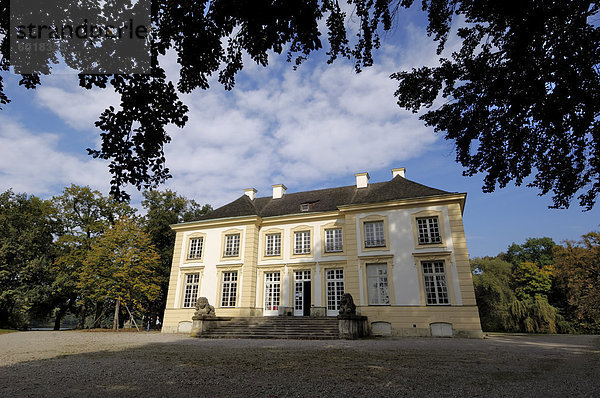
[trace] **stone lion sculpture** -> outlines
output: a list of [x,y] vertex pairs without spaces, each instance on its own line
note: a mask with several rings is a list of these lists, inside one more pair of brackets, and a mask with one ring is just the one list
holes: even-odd
[[215,316],[215,310],[213,306],[209,304],[208,298],[204,297],[199,297],[195,306],[196,310],[194,314],[195,316],[199,316],[208,317]]
[[339,314],[342,316],[355,315],[356,313],[356,306],[354,303],[353,298],[350,293],[344,293],[340,299]]

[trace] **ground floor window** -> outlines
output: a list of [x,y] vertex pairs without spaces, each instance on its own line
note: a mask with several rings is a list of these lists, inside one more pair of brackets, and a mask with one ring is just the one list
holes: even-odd
[[387,264],[366,264],[367,276],[369,305],[390,305],[387,270]]
[[276,312],[279,310],[280,296],[280,272],[273,272],[271,273],[265,273],[265,304],[264,309],[268,312]]
[[444,261],[422,261],[422,265],[427,305],[440,305],[449,304],[449,297],[446,279],[445,268]]
[[341,298],[344,293],[344,276],[343,269],[330,269],[326,271],[327,293],[327,305],[328,315],[335,315],[335,312],[339,310],[339,305]]
[[238,274],[237,271],[222,272],[222,282],[221,307],[235,307],[236,303],[237,287]]
[[198,295],[199,279],[200,276],[199,273],[195,273],[191,274],[187,274],[185,280],[184,292],[183,299],[183,308],[191,308],[195,307]]

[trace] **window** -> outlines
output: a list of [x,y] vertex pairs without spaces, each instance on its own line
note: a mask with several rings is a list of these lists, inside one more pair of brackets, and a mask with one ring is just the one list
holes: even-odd
[[183,300],[183,308],[191,308],[195,307],[197,299],[198,294],[199,280],[199,273],[192,274],[188,274],[186,275],[184,291]]
[[325,231],[326,236],[325,243],[325,252],[339,252],[343,251],[342,228],[338,229],[329,229]]
[[277,234],[266,234],[265,256],[277,256],[281,255],[281,234],[277,233]]
[[427,305],[438,305],[449,304],[449,297],[444,266],[444,261],[423,261],[422,265],[424,280]]
[[344,280],[343,269],[331,269],[326,271],[327,289],[327,305],[328,315],[335,315],[335,311],[339,311],[339,303],[344,292]]
[[271,273],[265,273],[265,300],[264,309],[265,311],[276,312],[279,310],[280,297],[281,295],[280,288],[281,280],[279,272],[275,272]]
[[294,254],[310,254],[311,250],[310,231],[300,231],[295,233],[295,239]]
[[194,238],[190,239],[189,250],[188,255],[188,259],[200,259],[202,256],[203,243],[203,239],[204,238],[200,237],[198,238]]
[[384,221],[376,221],[374,222],[365,222],[364,225],[365,247],[369,248],[372,247],[385,247],[386,245],[384,229]]
[[237,271],[231,271],[227,272],[223,272],[222,277],[222,282],[221,307],[235,307],[236,303],[237,285]]
[[240,234],[233,234],[231,235],[226,235],[226,239],[224,255],[226,257],[234,257],[239,256],[240,240]]
[[367,264],[366,267],[367,273],[368,293],[369,305],[389,305],[390,303],[387,274],[387,264]]
[[441,239],[440,230],[437,217],[430,217],[426,218],[417,218],[418,238],[418,244],[432,244],[441,243]]
[[302,212],[306,212],[309,211],[310,207],[310,204],[308,203],[304,203],[302,204],[301,204],[300,208]]

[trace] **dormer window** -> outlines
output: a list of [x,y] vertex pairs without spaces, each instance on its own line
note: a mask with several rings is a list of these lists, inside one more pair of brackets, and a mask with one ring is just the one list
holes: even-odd
[[300,207],[300,211],[303,212],[307,212],[313,209],[315,204],[319,201],[318,200],[316,201],[306,202],[301,204]]

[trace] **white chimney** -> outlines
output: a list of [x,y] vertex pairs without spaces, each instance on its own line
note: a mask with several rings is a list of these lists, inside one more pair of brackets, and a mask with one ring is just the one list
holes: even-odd
[[257,190],[254,188],[249,188],[244,190],[244,194],[250,198],[250,200],[254,200],[256,197]]
[[399,175],[400,177],[405,178],[405,168],[394,168],[393,170],[392,168],[392,172],[393,178],[394,178]]
[[356,180],[356,184],[357,188],[365,188],[368,186],[369,178],[370,178],[368,173],[366,172],[362,172],[364,173],[357,173],[355,174]]
[[274,184],[276,185],[272,185],[273,189],[273,199],[277,199],[281,198],[285,195],[287,188],[282,184]]

